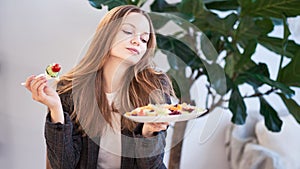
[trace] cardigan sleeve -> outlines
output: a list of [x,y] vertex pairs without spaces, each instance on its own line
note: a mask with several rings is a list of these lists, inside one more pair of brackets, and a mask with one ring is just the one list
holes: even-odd
[[65,124],[57,123],[52,123],[51,120],[50,113],[47,114],[45,126],[45,136],[47,148],[47,154],[52,168],[59,169],[72,169],[76,167],[79,161],[82,144],[82,138],[81,133],[77,131],[76,126],[72,122],[69,115],[72,108],[70,108],[66,99],[69,97],[68,93],[60,95],[63,105]]
[[[136,163],[138,167],[138,168],[147,169],[166,169],[166,167],[164,163],[163,163],[165,144],[166,146],[166,141],[165,141],[167,133],[166,130],[161,131],[159,132],[155,132],[153,137],[146,138],[142,136],[142,131],[144,123],[139,123],[135,129],[133,135],[135,139],[135,149]],[[165,94],[165,99],[166,103],[171,104],[171,100],[169,95]]]
[[146,138],[142,136],[141,132],[142,126],[143,128],[143,123],[142,123],[137,126],[134,136],[135,138],[135,149],[136,161],[138,168],[149,169],[166,169],[166,167],[164,163],[163,162],[164,154],[164,150],[166,143],[165,141],[166,137],[166,130],[158,132],[152,137]]

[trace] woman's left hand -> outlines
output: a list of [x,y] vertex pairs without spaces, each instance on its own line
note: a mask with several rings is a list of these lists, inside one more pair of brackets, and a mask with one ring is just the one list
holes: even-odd
[[154,132],[158,132],[164,130],[166,130],[169,124],[170,123],[164,122],[160,122],[162,123],[144,123],[142,131],[142,135],[145,137],[152,137]]

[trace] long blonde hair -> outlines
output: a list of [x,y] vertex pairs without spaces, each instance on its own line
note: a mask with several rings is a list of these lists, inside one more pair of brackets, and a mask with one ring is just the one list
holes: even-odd
[[[166,95],[174,95],[171,83],[169,79],[165,74],[157,72],[152,69],[153,64],[151,59],[154,54],[156,43],[156,39],[152,23],[149,16],[136,6],[128,5],[117,7],[109,11],[100,22],[90,45],[85,55],[79,63],[67,73],[60,78],[60,83],[64,85],[58,85],[58,91],[60,94],[72,91],[72,99],[74,107],[73,112],[71,112],[71,119],[75,121],[80,126],[80,130],[92,137],[99,135],[107,122],[112,127],[111,112],[112,110],[120,112],[121,114],[136,107],[145,105],[149,103],[149,96],[154,90],[159,90]],[[139,13],[143,15],[148,19],[150,27],[150,37],[147,46],[147,51],[138,63],[128,69],[126,73],[126,78],[123,82],[115,100],[119,100],[117,110],[113,107],[109,106],[104,89],[103,66],[109,58],[114,36],[119,30],[124,18],[131,12]],[[137,124],[125,118],[122,118],[122,126],[132,131]],[[158,96],[157,100],[164,96]]]

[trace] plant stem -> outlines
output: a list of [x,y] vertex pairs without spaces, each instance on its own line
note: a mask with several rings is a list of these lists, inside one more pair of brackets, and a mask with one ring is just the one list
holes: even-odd
[[208,108],[208,104],[209,96],[213,94],[212,93],[210,89],[210,85],[206,85],[208,93],[206,97],[205,106],[207,108]]
[[212,104],[209,110],[209,111],[213,111],[215,108],[220,107],[221,107],[222,103],[224,102],[223,97],[223,95],[216,103]]
[[276,88],[271,88],[271,89],[267,91],[264,93],[259,93],[261,92],[255,93],[253,94],[248,96],[244,96],[243,98],[247,98],[258,97],[265,95],[268,95],[276,90]]
[[283,21],[284,25],[283,28],[284,26],[283,35],[283,41],[282,46],[283,50],[283,54],[281,54],[280,62],[278,71],[277,80],[278,80],[281,70],[283,62],[284,57],[286,52],[286,50],[288,39],[288,33],[286,33],[287,31],[287,29],[290,29],[285,25],[287,25],[287,21],[285,16],[284,15]]
[[284,57],[285,56],[281,55],[280,62],[278,70],[277,79],[278,79],[282,66]]

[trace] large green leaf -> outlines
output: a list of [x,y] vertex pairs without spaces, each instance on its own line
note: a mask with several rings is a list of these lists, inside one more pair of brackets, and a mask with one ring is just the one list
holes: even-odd
[[227,33],[220,29],[217,28],[222,26],[219,25],[222,25],[221,18],[219,18],[217,14],[211,12],[205,11],[195,17],[193,24],[197,26],[200,30],[204,32],[206,31],[217,32],[223,34]]
[[98,9],[102,9],[102,5],[107,5],[109,10],[113,8],[121,5],[125,5],[128,4],[126,0],[89,0],[90,5]]
[[256,66],[239,75],[236,80],[235,83],[236,84],[248,83],[256,89],[263,84],[266,84],[277,89],[281,90],[281,92],[288,98],[290,98],[296,93],[291,89],[284,83],[278,82],[280,81],[275,81],[269,78],[269,73],[267,65],[261,63]]
[[252,54],[255,52],[256,46],[257,44],[255,40],[250,40],[247,42],[248,44],[245,48],[243,53],[241,54],[240,55],[238,48],[233,46],[233,49],[229,48],[234,51],[230,54],[229,53],[225,59],[226,61],[225,67],[225,70],[229,77],[233,78],[242,73],[249,70],[251,68],[256,66],[255,62],[252,60],[251,59]]
[[252,82],[258,81],[256,82],[261,82],[277,89],[280,89],[281,91],[285,96],[285,97],[290,98],[296,93],[286,85],[283,83],[276,81],[273,80],[263,75],[259,74],[246,72],[244,75],[245,75],[245,77],[249,78],[249,81],[246,82],[249,82],[252,86],[253,84],[257,85],[256,84]]
[[157,30],[163,27],[167,23],[171,20],[172,20],[172,15],[166,13],[162,14],[163,13],[150,12],[149,15],[152,21],[153,25],[155,29],[156,30]]
[[[288,26],[287,19],[283,14],[283,22],[284,30],[283,45],[283,49],[285,53],[288,42],[288,38],[291,34],[291,33]],[[284,57],[284,54],[283,55]]]
[[279,95],[285,104],[288,109],[290,113],[290,115],[291,113],[299,124],[300,122],[300,107],[298,103],[297,105],[297,102],[292,99],[288,99],[281,94],[279,94]]
[[181,12],[188,15],[198,16],[199,15],[205,11],[204,5],[202,0],[182,0],[182,1],[179,5],[178,7],[180,12]]
[[[170,36],[157,35],[158,39],[158,46],[161,41],[164,45],[165,44],[163,48],[169,51],[170,47],[170,45],[177,45],[177,43],[181,43],[178,45],[180,45],[188,50],[192,50],[189,52],[185,53],[194,57],[189,59],[193,59],[195,58],[197,54],[195,53],[201,53],[201,56],[203,53],[203,59],[215,62],[218,58],[218,54],[213,45],[204,33],[203,33],[194,25],[184,19],[174,15],[170,13],[150,13],[150,15],[153,21],[154,26],[156,27],[160,27],[167,23],[167,22],[171,22],[175,24],[180,28],[177,32]],[[167,47],[166,44],[170,44]],[[188,66],[190,66],[189,62],[188,64],[187,62]],[[166,42],[171,42],[169,43],[164,43]],[[184,44],[184,46],[183,46],[180,44]],[[194,69],[194,67],[191,68]],[[175,51],[170,51],[173,52]],[[187,59],[182,59],[185,60]]]
[[236,31],[234,37],[243,48],[246,48],[250,40],[255,40],[259,37],[263,35],[266,35],[273,30],[273,26],[274,26],[271,20],[269,19],[263,18],[255,19],[251,17],[247,16],[246,16],[242,18],[241,17],[240,22]]
[[193,23],[194,24],[201,30],[205,32],[206,31],[211,31],[220,33],[224,36],[225,35],[226,37],[230,35],[231,36],[232,35],[233,27],[233,26],[236,22],[238,18],[236,14],[232,13],[225,17],[226,18],[221,18],[216,14],[212,12],[203,10],[205,11],[201,12],[202,13],[196,13],[198,14],[193,16],[195,16],[195,19]]
[[232,113],[233,113],[233,117],[232,117],[231,121],[236,124],[240,124],[240,125],[245,123],[247,115],[246,110],[246,106],[238,88],[236,86],[234,87],[233,88],[232,93],[230,97],[229,104],[229,108]]
[[193,22],[193,24],[197,26],[200,30],[206,33],[207,37],[214,36],[220,34],[224,37],[232,36],[233,29],[233,25],[236,23],[237,19],[237,15],[233,13],[224,18],[221,18],[216,14],[212,12],[205,11],[200,14],[196,16]]
[[202,0],[204,4],[218,2],[223,2],[228,0]]
[[237,15],[233,13],[226,17],[226,18],[222,19],[216,14],[210,11],[206,10],[206,9],[202,1],[187,0],[183,0],[180,4],[179,6],[178,4],[179,11],[185,14],[194,18],[193,24],[194,24],[202,31],[208,31],[206,30],[218,32],[224,35],[228,34],[231,30],[237,19]]
[[[190,14],[182,13],[179,9],[180,3],[174,4],[170,4],[168,3],[164,0],[156,0],[151,4],[150,8],[151,7],[152,12],[160,12],[161,14],[166,16],[169,15],[177,16],[186,20],[189,22],[193,22],[194,20],[194,16]],[[171,20],[172,16],[171,16],[167,18],[170,18]],[[155,21],[154,19],[153,21]]]
[[275,132],[279,132],[281,129],[282,124],[282,120],[279,117],[277,113],[269,104],[263,97],[261,97],[259,98],[260,102],[260,114],[264,116],[264,119],[266,127],[271,131]]
[[168,55],[171,53],[175,55],[181,59],[186,65],[191,67],[192,69],[196,69],[201,68],[205,69],[205,68],[199,56],[184,43],[175,38],[169,36],[165,36],[160,34],[157,34],[157,42],[158,48],[162,50],[162,52]]
[[[210,82],[212,87],[216,90],[218,94],[223,95],[225,94],[227,89],[226,84],[226,80],[225,73],[222,67],[215,63],[215,60],[211,63],[207,63],[205,60],[201,60],[199,56],[183,42],[175,38],[168,36],[164,36],[160,34],[157,34],[158,47],[162,52],[168,56],[168,61],[171,68],[180,72],[180,70],[185,70],[186,67],[189,66],[194,70],[202,69],[202,73],[206,74]],[[208,43],[205,39],[201,39],[206,42],[203,46],[203,54],[209,58],[209,59],[216,59],[217,54],[214,50],[212,46],[208,44]],[[184,65],[180,63],[183,61]]]
[[104,5],[109,7],[108,8],[109,10],[115,7],[123,5],[135,5],[140,7],[147,1],[145,0],[89,0],[90,5],[98,9],[102,9],[103,4]]
[[[226,45],[221,37],[223,37],[223,35],[217,32],[205,31],[207,32],[204,32],[206,36],[210,41],[211,43],[214,47],[218,54],[219,53],[220,53],[225,50],[225,45]],[[231,45],[230,43],[229,45]],[[227,49],[227,46],[226,47]]]
[[152,21],[153,25],[156,31],[157,30],[161,28],[167,24],[168,22],[172,22],[176,24],[178,26],[182,28],[182,30],[186,30],[192,27],[197,30],[194,31],[200,31],[197,27],[190,23],[191,22],[193,22],[189,20],[192,19],[183,14],[178,12],[158,13],[160,12],[150,12],[149,15]]
[[255,88],[257,88],[265,83],[265,81],[263,81],[254,76],[254,74],[256,74],[261,75],[265,77],[269,77],[270,76],[267,65],[263,63],[259,63],[259,64],[252,67],[245,72],[240,74],[235,81],[235,84],[240,84],[247,83],[254,87]]
[[205,57],[205,59],[209,60],[210,61],[216,62],[217,58],[218,60],[218,55],[219,55],[216,51],[213,45],[210,41],[205,35],[206,34],[202,34],[200,37],[200,48]]
[[[224,30],[225,24],[221,20],[218,16],[210,11],[206,10],[204,3],[223,3],[220,1],[225,1],[223,0],[197,0],[199,1],[191,0],[183,0],[182,2],[178,4],[178,10],[186,16],[182,18],[188,18],[189,21],[193,21],[194,24],[203,31],[209,30],[213,30],[217,32],[225,33],[227,29]],[[231,19],[232,17],[233,16],[228,17]]]
[[258,65],[251,67],[253,68],[248,69],[247,72],[248,73],[258,74],[263,76],[268,77],[270,76],[267,64],[264,63],[261,63],[257,64]]
[[204,1],[206,8],[211,9],[220,10],[220,11],[237,10],[239,8],[239,4],[238,4],[237,0],[225,0],[221,1],[217,1],[209,2]]
[[226,81],[226,86],[227,88],[226,93],[233,89],[234,89],[235,85],[231,78],[228,78],[230,77],[226,74],[225,73]]
[[181,92],[180,87],[175,77],[173,77],[174,73],[176,76],[176,74],[173,69],[169,69],[167,73],[171,80],[172,84],[176,97],[180,99],[182,96],[181,97]]
[[258,16],[267,17],[282,18],[282,14],[285,14],[285,16],[290,17],[294,17],[298,15],[300,15],[300,5],[299,0],[238,0],[241,6],[241,16]]
[[214,29],[220,29],[217,32],[221,33],[226,36],[232,36],[233,33],[231,32],[235,29],[233,28],[236,23],[238,19],[238,16],[234,13],[228,14],[225,18],[213,17],[211,21],[214,21],[209,23],[211,27],[214,27]]
[[286,56],[290,58],[294,57],[297,52],[300,51],[300,45],[296,43],[292,40],[288,40],[287,42],[286,49],[283,48],[283,39],[274,37],[260,36],[258,39],[259,44],[260,44],[270,50],[280,55],[282,55]]
[[288,85],[291,86],[300,87],[300,55],[300,51],[295,54],[295,55],[292,59],[290,63],[286,65],[283,69],[280,70],[278,76],[278,81]]
[[[223,21],[222,28],[225,32],[233,30],[233,27],[236,23],[238,19],[238,16],[234,13],[232,13],[228,15],[223,19],[221,20]],[[230,35],[228,32],[227,35]]]
[[244,49],[244,51],[241,56],[241,57],[237,62],[235,72],[243,72],[249,70],[251,68],[256,66],[255,62],[251,59],[251,57],[254,53],[256,50],[257,42],[254,40],[250,40],[249,39],[248,44]]
[[204,62],[207,72],[207,77],[212,87],[213,88],[214,88],[219,95],[225,95],[227,91],[227,83],[225,73],[223,68],[218,64],[214,62],[212,63],[208,63]]
[[[239,31],[240,29],[242,33],[236,35],[251,37],[251,34],[254,34],[255,37],[261,35],[270,33],[273,29],[274,26],[272,20],[268,18],[260,17],[262,18],[253,18],[248,16],[241,18],[240,24],[238,28]],[[257,29],[255,30],[250,30],[252,29]],[[249,27],[250,26],[252,27]]]
[[176,12],[178,11],[177,6],[177,4],[170,4],[164,0],[156,0],[151,4],[150,9],[151,7],[151,11],[156,12]]
[[282,69],[283,63],[283,61],[285,56],[286,50],[286,48],[288,44],[288,38],[291,33],[288,27],[287,20],[287,19],[283,14],[283,20],[284,34],[282,44],[283,54],[281,54],[281,56],[279,66],[279,74]]
[[230,78],[232,78],[233,79],[235,75],[236,71],[235,72],[237,64],[237,63],[240,57],[240,54],[238,53],[230,53],[232,54],[228,54],[225,59],[226,63],[224,68],[226,73],[229,77]]
[[170,77],[172,80],[172,84],[176,85],[175,86],[174,91],[175,89],[176,96],[181,100],[189,101],[189,103],[191,99],[190,96],[190,89],[193,82],[191,79],[187,78],[185,72],[186,64],[179,58],[173,54],[171,54],[171,53],[167,55],[169,61],[172,60],[174,64],[174,60],[176,60],[176,68],[169,69],[167,73]]

